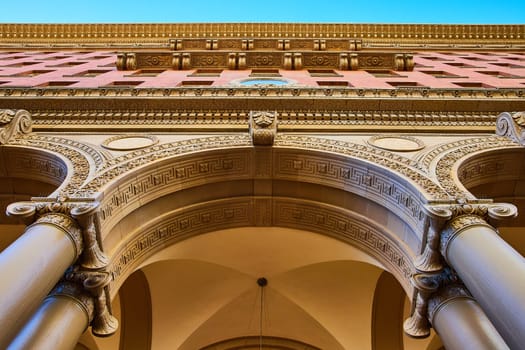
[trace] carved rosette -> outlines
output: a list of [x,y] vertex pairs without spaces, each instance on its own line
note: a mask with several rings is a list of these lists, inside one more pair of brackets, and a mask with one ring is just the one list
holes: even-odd
[[32,128],[32,120],[31,116],[29,112],[25,110],[16,110],[0,109],[0,145],[7,144],[18,136],[22,134],[26,134],[31,132]]
[[496,135],[504,136],[521,145],[525,145],[525,112],[519,112],[512,114],[505,112],[499,115],[496,122]]
[[269,146],[273,145],[274,141],[277,131],[277,112],[259,111],[251,111],[250,116],[249,127],[253,145],[260,146]]

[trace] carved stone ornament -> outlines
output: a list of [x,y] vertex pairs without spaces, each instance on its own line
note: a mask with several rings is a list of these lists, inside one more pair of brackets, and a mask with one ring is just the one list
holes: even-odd
[[269,146],[273,145],[276,133],[277,133],[277,112],[259,111],[251,111],[249,124],[250,130],[250,134],[252,138],[253,145],[262,146]]
[[410,317],[406,319],[403,326],[406,333],[411,337],[420,338],[427,337],[430,333],[430,326],[431,326],[429,314],[430,307],[429,306],[431,299],[440,290],[452,284],[458,284],[458,277],[453,271],[448,268],[444,268],[440,273],[434,273],[414,274],[411,278],[411,282],[415,289],[416,296],[413,301],[412,313]]
[[511,218],[516,217],[518,212],[515,205],[507,203],[487,203],[477,204],[462,203],[455,205],[451,205],[447,208],[452,212],[452,218],[447,224],[441,233],[440,246],[441,255],[447,260],[447,254],[449,243],[465,229],[471,226],[485,226],[495,230],[487,221],[492,219],[492,221],[499,221]]
[[7,208],[6,212],[8,216],[18,218],[27,225],[37,225],[44,224],[53,225],[64,231],[72,241],[76,248],[77,257],[79,257],[81,266],[86,269],[92,270],[96,270],[104,268],[109,264],[108,259],[101,249],[101,243],[98,220],[97,216],[98,212],[99,203],[94,201],[86,202],[71,200],[60,198],[55,199],[51,198],[36,198],[32,201],[12,203]]
[[93,335],[100,337],[106,337],[114,334],[118,328],[118,321],[111,313],[111,309],[108,286],[111,280],[111,276],[108,272],[92,271],[87,271],[79,270],[77,265],[70,270],[70,271],[66,273],[65,279],[70,282],[81,286],[92,298],[94,305],[94,310],[92,319],[90,323]]
[[412,315],[404,322],[403,327],[406,334],[415,338],[422,338],[430,336],[430,325],[427,314],[428,304],[429,297],[439,289],[439,280],[438,278],[439,274],[430,275],[424,274],[417,274],[411,277],[411,281],[416,290],[416,296],[413,308]]
[[510,139],[515,142],[525,146],[525,112],[517,112],[513,114],[506,112],[499,114],[496,124],[496,131],[497,135],[504,136]]
[[428,300],[428,319],[432,325],[434,322],[434,317],[440,309],[444,306],[450,301],[454,299],[462,298],[467,299],[474,299],[470,294],[466,288],[462,284],[454,283],[442,288],[436,293]]
[[21,134],[26,134],[31,132],[32,128],[32,119],[30,113],[25,110],[16,110],[0,109],[0,145],[6,144]]
[[439,272],[443,267],[441,256],[439,252],[440,236],[441,231],[447,221],[452,217],[453,213],[449,208],[434,206],[423,206],[425,215],[426,214],[428,223],[426,237],[426,244],[423,253],[418,256],[415,261],[415,266],[418,271],[425,272]]
[[73,299],[80,307],[85,313],[88,319],[88,322],[91,323],[94,317],[95,305],[93,297],[78,284],[73,282],[67,281],[60,282],[46,298],[51,298],[64,297]]
[[101,249],[101,242],[100,231],[97,227],[98,219],[97,215],[98,211],[98,203],[91,203],[78,206],[72,208],[70,213],[73,218],[75,218],[82,228],[82,233],[84,245],[85,248],[80,263],[83,268],[92,270],[96,270],[104,268],[109,264],[109,260]]

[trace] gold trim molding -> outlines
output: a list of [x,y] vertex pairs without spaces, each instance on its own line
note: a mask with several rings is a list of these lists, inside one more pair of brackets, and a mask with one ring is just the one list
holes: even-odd
[[9,23],[0,25],[0,43],[86,43],[162,43],[167,47],[171,38],[259,38],[263,37],[274,38],[361,38],[366,41],[380,43],[406,42],[421,43],[471,43],[475,42],[501,44],[502,40],[508,43],[525,43],[525,25],[470,25],[410,24],[352,24],[348,23],[334,24],[288,23],[208,23],[138,24],[22,24]]

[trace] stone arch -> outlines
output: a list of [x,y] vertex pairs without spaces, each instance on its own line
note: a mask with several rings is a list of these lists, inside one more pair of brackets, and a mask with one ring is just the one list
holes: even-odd
[[458,179],[464,187],[478,198],[482,199],[485,198],[501,200],[505,200],[520,196],[520,189],[523,189],[525,185],[525,148],[521,147],[517,148],[505,148],[480,152],[467,157],[460,162],[457,166]]
[[119,294],[121,317],[120,343],[119,348],[123,350],[146,350],[151,349],[152,326],[151,309],[151,302],[150,291],[147,279],[142,271],[138,270],[128,277],[126,281],[120,289]]
[[19,223],[17,219],[9,217],[5,214],[7,206],[14,202],[25,201],[29,200],[33,197],[45,197],[57,193],[67,180],[68,172],[67,160],[54,153],[39,149],[18,146],[6,145],[0,146],[0,222],[2,233],[0,240],[0,252],[22,234],[25,227]]
[[[92,195],[81,191],[80,188],[87,183],[102,166],[108,157],[107,152],[101,150],[96,147],[84,142],[79,142],[72,139],[54,136],[39,135],[35,133],[15,140],[10,143],[9,147],[22,147],[24,150],[31,149],[54,155],[62,160],[64,167],[63,171],[65,175],[61,185],[51,196],[55,197],[59,196],[72,198],[77,197],[84,198]],[[42,169],[37,170],[42,172]]]
[[521,254],[525,256],[525,238],[522,233],[525,226],[525,176],[525,147],[508,147],[502,149],[479,152],[464,158],[457,166],[458,178],[462,186],[474,196],[479,199],[493,200],[494,202],[513,203],[518,209],[518,217],[500,223],[498,229],[501,237]]
[[[166,247],[206,233],[226,229],[272,227],[295,229],[322,234],[344,242],[366,253],[394,275],[411,299],[414,291],[409,279],[414,272],[413,261],[421,249],[426,219],[422,209],[425,203],[443,190],[408,160],[394,157],[389,152],[373,150],[366,146],[356,147],[354,152],[352,144],[331,140],[315,143],[315,138],[282,140],[275,147],[252,147],[243,137],[233,137],[207,138],[166,145],[158,145],[109,161],[82,190],[101,194],[100,225],[105,248],[112,260],[110,268],[113,278],[111,289],[114,296],[128,276],[150,258]],[[224,143],[222,147],[210,146],[213,140]]]
[[[168,340],[160,335],[158,327],[172,329],[183,342],[169,345],[184,349],[195,349],[212,343],[209,339],[209,330],[215,330],[223,324],[219,320],[230,320],[226,328],[229,332],[219,332],[221,336],[216,341],[241,334],[251,325],[253,330],[259,322],[250,322],[254,316],[250,316],[253,304],[257,298],[256,278],[262,265],[268,277],[268,297],[270,327],[265,334],[275,336],[271,329],[283,330],[279,322],[279,310],[290,316],[298,330],[285,333],[291,338],[324,348],[344,349],[353,343],[341,339],[343,333],[349,338],[356,337],[370,345],[369,328],[373,291],[376,287],[376,280],[383,270],[381,264],[359,250],[345,243],[320,234],[284,228],[252,227],[241,227],[207,233],[190,238],[165,248],[149,258],[138,268],[145,273],[152,287],[152,297],[156,298],[155,334],[152,338]],[[358,323],[342,322],[337,317],[354,320],[359,319]],[[324,343],[310,341],[321,335]],[[215,297],[219,298],[218,304],[207,299]],[[364,327],[363,331],[354,331],[355,327]],[[355,301],[356,296],[368,302]],[[307,329],[310,336],[301,335]],[[269,252],[267,258],[260,252]],[[298,247],[294,252],[290,247]],[[332,321],[326,319],[328,314]],[[250,261],[243,260],[246,256]]]
[[[123,164],[116,161],[84,188],[104,194],[101,203],[101,224],[106,250],[112,252],[115,281],[128,273],[160,245],[171,244],[193,235],[218,229],[246,226],[283,226],[327,234],[360,245],[366,252],[376,252],[396,276],[407,290],[413,289],[407,280],[412,268],[412,257],[419,253],[425,221],[422,207],[430,195],[422,185],[432,182],[415,170],[404,165],[392,170],[367,160],[353,157],[332,151],[299,149],[288,143],[281,147],[263,148],[247,147],[242,141],[238,146],[186,154],[179,149],[166,151],[160,144],[154,152],[183,153],[170,157],[152,156],[141,151],[136,152],[149,159],[145,163],[130,156]],[[349,147],[344,143],[328,143],[327,147]],[[171,222],[171,227],[161,227],[161,222]],[[374,233],[366,233],[366,227],[374,227]],[[195,141],[184,146],[195,146]],[[414,176],[415,180],[404,176]]]
[[374,294],[374,298],[372,314],[372,349],[377,350],[403,350],[403,314],[404,304],[406,296],[402,288],[393,275],[385,271],[380,276],[377,282],[377,286]]

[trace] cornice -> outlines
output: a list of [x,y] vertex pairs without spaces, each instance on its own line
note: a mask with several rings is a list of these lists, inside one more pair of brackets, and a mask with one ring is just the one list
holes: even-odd
[[[224,111],[208,110],[157,110],[151,111],[126,109],[128,110],[32,110],[35,131],[105,131],[112,130],[121,131],[150,131],[154,132],[177,131],[204,131],[209,132],[248,131],[249,112],[241,110],[228,110]],[[372,131],[412,131],[416,126],[419,132],[441,131],[446,128],[446,132],[493,132],[498,113],[469,112],[417,111],[412,112],[400,111],[377,111],[372,110],[358,111],[329,111],[296,110],[279,112],[279,132],[311,132]]]
[[251,87],[232,86],[202,87],[167,87],[157,88],[153,87],[143,88],[121,87],[81,88],[43,87],[0,87],[0,98],[51,98],[55,97],[112,99],[119,98],[182,98],[186,99],[194,97],[199,98],[213,97],[214,99],[221,98],[233,99],[237,97],[242,99],[251,98],[280,98],[292,97],[296,99],[305,98],[318,98],[376,99],[380,98],[394,100],[407,99],[473,100],[488,99],[493,100],[514,100],[521,101],[525,96],[525,88],[438,88],[418,87],[396,88],[350,88],[332,87],[324,88],[295,85],[288,87],[259,86]]
[[447,132],[493,132],[497,115],[504,111],[525,110],[525,89],[452,89],[408,88],[386,89],[287,87],[244,87],[227,86],[221,87],[129,88],[35,88],[10,87],[0,88],[0,108],[26,109],[33,115],[35,131],[143,131],[233,131],[247,130],[249,110],[266,110],[280,113],[279,131],[341,131],[345,130],[378,131],[407,131],[417,127],[420,132],[433,132],[447,129]]
[[384,46],[391,47],[418,47],[422,49],[434,47],[461,49],[507,49],[512,48],[519,49],[525,47],[525,25],[464,25],[424,24],[352,24],[348,23],[332,24],[292,23],[221,23],[123,24],[8,24],[0,24],[0,45],[6,47],[12,46],[21,47],[41,46],[72,47],[169,47],[169,39],[178,38],[337,38],[363,39],[363,48]]

